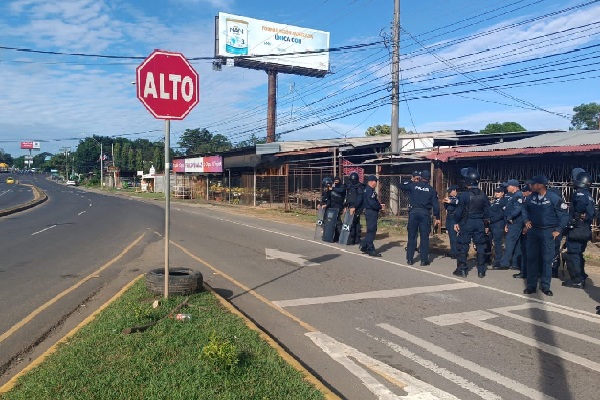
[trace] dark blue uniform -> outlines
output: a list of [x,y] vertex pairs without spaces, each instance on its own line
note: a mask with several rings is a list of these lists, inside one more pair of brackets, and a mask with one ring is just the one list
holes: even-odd
[[492,200],[490,207],[490,231],[492,235],[494,247],[494,266],[500,266],[500,261],[503,255],[503,241],[505,224],[504,213],[508,198],[504,195],[503,197]]
[[505,239],[505,247],[502,259],[500,261],[500,266],[503,268],[507,268],[512,265],[520,268],[520,264],[519,259],[522,255],[520,242],[525,220],[523,215],[524,199],[523,193],[519,190],[512,194],[511,194],[506,204],[504,212],[505,218],[505,225],[508,229]]
[[436,220],[440,220],[440,210],[438,196],[434,188],[427,183],[422,182],[402,182],[399,189],[409,193],[409,212],[408,227],[407,260],[409,264],[413,264],[414,253],[416,249],[417,233],[420,233],[420,246],[419,251],[421,258],[421,263],[428,263],[429,240],[429,236],[431,229],[431,212],[433,211]]
[[538,278],[541,272],[541,279],[540,288],[543,290],[550,290],[552,274],[552,264],[555,252],[555,241],[552,232],[562,232],[565,228],[569,218],[567,205],[558,194],[548,190],[544,196],[534,193],[528,197],[523,210],[524,218],[531,223],[531,227],[527,232],[527,244],[528,248],[527,261],[527,289],[534,291],[537,288]]
[[[571,200],[570,218],[573,225],[580,224],[591,233],[591,226],[595,213],[594,200],[587,188],[578,188],[573,194]],[[566,243],[567,253],[566,262],[572,283],[580,283],[588,277],[585,271],[585,260],[583,256],[587,246],[587,241],[577,240],[570,239],[568,232]]]
[[443,203],[447,213],[446,218],[446,230],[449,236],[450,246],[450,256],[455,259],[458,255],[457,244],[457,233],[454,228],[454,226],[456,223],[455,214],[458,203],[458,196],[450,196],[447,198],[451,201],[448,203]]
[[353,216],[353,220],[350,229],[350,239],[348,244],[359,244],[361,237],[361,233],[360,216],[362,212],[364,199],[365,185],[359,182],[357,183],[351,183],[347,186],[346,199],[346,206],[348,209],[353,208],[355,209]]
[[490,203],[488,198],[480,189],[475,187],[459,194],[458,199],[458,205],[455,215],[459,225],[458,240],[458,249],[459,253],[457,261],[457,271],[463,270],[466,273],[468,269],[467,264],[468,253],[471,241],[475,244],[477,252],[477,266],[479,274],[485,275],[487,268],[485,264],[485,225],[484,220],[489,220]]
[[360,244],[361,251],[371,252],[375,251],[374,242],[377,230],[377,223],[379,212],[382,208],[380,202],[378,201],[377,194],[374,189],[367,185],[364,192],[363,199],[363,204],[366,222],[366,233]]

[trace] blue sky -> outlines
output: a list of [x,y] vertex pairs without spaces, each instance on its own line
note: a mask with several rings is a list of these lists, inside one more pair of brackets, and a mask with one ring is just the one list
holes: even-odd
[[[330,53],[331,74],[322,79],[280,74],[278,82],[278,132],[285,132],[281,140],[313,139],[363,135],[368,126],[390,123],[389,87],[390,77],[389,39],[394,0],[307,0],[301,1],[243,0],[165,0],[161,1],[89,0],[5,0],[0,3],[0,46],[55,52],[145,57],[156,48],[183,53],[187,58],[212,56],[214,45],[214,17],[219,11],[281,23],[331,32],[330,47],[381,42],[364,48]],[[573,106],[599,100],[597,58],[600,53],[600,1],[510,0],[481,1],[453,0],[401,0],[402,96],[400,126],[419,132],[448,129],[480,130],[492,122],[516,121],[528,129],[568,129]],[[40,140],[42,151],[55,152],[62,147],[75,147],[78,139],[92,134],[158,140],[163,137],[163,122],[152,117],[137,99],[133,82],[139,60],[69,56],[0,49],[0,147],[15,157],[26,153],[19,149],[19,141]],[[219,73],[212,70],[211,60],[192,61],[200,76],[200,104],[182,121],[172,121],[172,145],[186,128],[207,127],[211,132],[226,135],[235,143],[252,135],[265,136],[266,122],[267,77],[264,72],[225,66]]]

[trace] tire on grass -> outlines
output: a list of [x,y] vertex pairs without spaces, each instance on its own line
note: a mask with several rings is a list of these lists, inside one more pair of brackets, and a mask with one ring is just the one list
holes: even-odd
[[[174,295],[189,295],[201,291],[203,288],[203,276],[199,271],[183,268],[173,268],[169,270],[169,278],[168,293]],[[164,294],[164,282],[165,276],[163,267],[149,271],[145,276],[146,287],[152,294]]]

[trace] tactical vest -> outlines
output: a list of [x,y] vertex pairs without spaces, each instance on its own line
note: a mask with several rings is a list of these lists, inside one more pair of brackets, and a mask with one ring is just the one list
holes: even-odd
[[487,197],[483,192],[479,190],[478,193],[471,191],[469,193],[469,202],[467,206],[467,211],[464,215],[463,219],[473,218],[471,219],[482,218],[483,216],[486,202],[489,201]]

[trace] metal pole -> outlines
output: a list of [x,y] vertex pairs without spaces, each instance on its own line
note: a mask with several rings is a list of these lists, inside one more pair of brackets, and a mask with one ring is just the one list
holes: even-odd
[[256,167],[254,168],[253,185],[253,206],[256,207],[256,202],[257,184]]
[[[391,131],[391,141],[392,165],[394,155],[398,154],[399,108],[399,66],[400,22],[400,0],[394,0],[394,16],[392,38],[392,100]],[[393,214],[397,215],[398,211],[399,201],[398,185],[393,178],[390,183],[390,208]]]
[[228,194],[229,194],[228,198],[228,202],[231,203],[231,171],[232,170],[228,169]]
[[335,146],[333,149],[333,175],[334,177],[337,176],[337,149]]
[[166,300],[168,298],[169,276],[169,249],[170,217],[170,120],[165,118],[165,145],[164,149],[165,181],[165,247],[164,270],[165,279],[164,280],[164,296]]
[[277,77],[277,70],[267,70],[268,78],[268,99],[267,122],[267,135],[266,142],[268,143],[275,142],[276,108],[276,99]]
[[100,190],[104,189],[103,188],[103,145],[101,141],[100,144],[100,159],[101,163],[100,174]]

